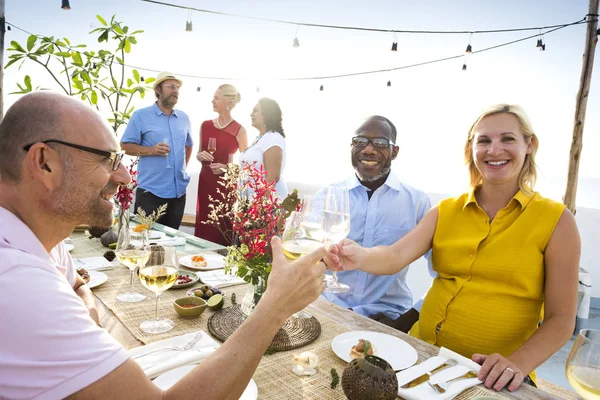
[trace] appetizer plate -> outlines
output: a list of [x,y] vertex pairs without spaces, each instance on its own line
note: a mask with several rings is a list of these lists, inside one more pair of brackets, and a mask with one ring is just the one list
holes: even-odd
[[96,287],[99,286],[104,283],[108,280],[108,276],[105,274],[101,272],[91,270],[93,271],[88,271],[90,278],[89,282],[86,285],[91,289]]
[[[219,269],[224,267],[224,257],[216,253],[201,253],[199,254],[187,255],[180,258],[179,261],[180,264],[190,269],[204,271]],[[191,260],[192,257],[198,255],[199,255],[204,257],[207,264],[205,267],[194,266]]]
[[382,333],[369,331],[351,331],[339,335],[334,338],[331,345],[333,350],[337,356],[347,362],[353,361],[350,355],[352,347],[358,343],[359,339],[365,339],[371,341],[375,349],[375,355],[386,360],[391,365],[394,370],[399,370],[408,368],[415,364],[418,358],[418,354],[414,348],[406,342],[397,337]]
[[[189,365],[177,368],[176,368],[156,377],[153,381],[155,385],[159,387],[162,390],[167,390],[182,378],[194,368],[197,366],[195,365]],[[239,400],[256,400],[258,397],[258,389],[255,381],[251,379],[248,385]]]
[[[197,274],[193,272],[180,269],[178,274],[178,278],[176,282],[170,289],[178,289],[190,287],[198,282],[199,278]],[[180,276],[187,276],[191,281],[183,283],[179,283],[180,281],[179,275]]]

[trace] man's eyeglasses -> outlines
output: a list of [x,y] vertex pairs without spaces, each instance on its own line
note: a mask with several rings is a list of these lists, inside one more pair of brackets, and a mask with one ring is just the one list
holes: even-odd
[[362,136],[356,136],[352,138],[352,144],[351,142],[352,147],[366,147],[370,142],[374,148],[382,149],[386,149],[390,146],[395,146],[389,139],[383,137],[371,138],[366,137]]
[[181,86],[179,85],[173,84],[169,84],[167,85],[163,85],[161,86],[169,89],[172,90],[179,90]]
[[[109,151],[102,150],[80,145],[67,142],[59,140],[51,139],[36,143],[42,143],[46,144],[51,143],[56,143],[81,150],[108,158],[112,161],[112,171],[116,171],[119,167],[121,163],[122,159],[126,152],[122,150],[117,152]],[[33,143],[23,147],[24,151],[28,151],[35,143]]]

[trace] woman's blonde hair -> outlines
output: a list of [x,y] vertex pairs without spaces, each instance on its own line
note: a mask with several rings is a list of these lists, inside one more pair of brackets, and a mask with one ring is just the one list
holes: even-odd
[[526,154],[523,166],[518,179],[520,189],[527,194],[531,194],[537,178],[537,167],[535,163],[535,157],[539,144],[538,139],[532,128],[529,118],[524,110],[521,106],[512,104],[496,104],[484,110],[478,117],[472,125],[468,132],[467,140],[465,144],[464,153],[465,162],[468,168],[470,179],[470,186],[475,187],[482,184],[482,175],[475,165],[472,148],[475,132],[475,128],[480,121],[487,116],[505,113],[515,116],[519,124],[522,133],[526,142],[533,140],[531,153]]
[[222,95],[228,100],[230,109],[234,108],[236,104],[238,104],[241,100],[241,96],[236,87],[230,84],[223,84],[218,87]]

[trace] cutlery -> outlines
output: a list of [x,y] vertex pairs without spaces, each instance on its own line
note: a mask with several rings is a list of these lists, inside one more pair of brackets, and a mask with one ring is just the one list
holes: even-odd
[[430,387],[431,387],[437,392],[441,394],[446,392],[448,389],[450,383],[466,379],[474,378],[478,376],[479,375],[472,371],[470,371],[458,377],[449,380],[445,382],[441,382],[439,383],[433,384],[429,381],[427,381]]
[[[403,388],[407,388],[411,387],[411,383],[416,385],[426,381],[429,383],[429,379],[436,375],[440,372],[445,369],[457,365],[457,360],[449,359],[440,366],[430,371],[428,371],[422,375],[412,380],[406,384],[401,387]],[[397,370],[393,372],[398,372]]]
[[167,350],[184,351],[191,349],[203,336],[204,332],[201,331],[189,342],[183,345],[179,346],[168,347],[159,349],[146,353],[141,354],[133,357],[134,360],[154,353]]

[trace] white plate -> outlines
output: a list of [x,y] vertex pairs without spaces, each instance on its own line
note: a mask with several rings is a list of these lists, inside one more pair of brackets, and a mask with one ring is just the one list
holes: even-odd
[[66,244],[65,242],[64,246],[65,250],[69,252],[73,250],[76,247],[72,244]]
[[89,277],[90,275],[90,280],[87,284],[87,286],[91,289],[96,287],[104,283],[108,280],[108,276],[105,274],[101,272],[95,271],[88,271]]
[[[219,269],[224,267],[224,256],[214,253],[201,253],[199,254],[187,255],[179,259],[179,263],[189,268],[190,269],[204,271]],[[197,267],[192,264],[191,258],[196,255],[200,255],[204,257],[207,263],[207,267]]]
[[351,331],[339,335],[334,338],[331,345],[333,350],[337,356],[347,362],[351,362],[352,360],[350,353],[352,346],[356,345],[359,339],[365,339],[371,341],[375,348],[375,355],[385,360],[391,365],[394,370],[398,370],[408,368],[415,364],[418,359],[418,355],[415,349],[410,345],[401,339],[397,337],[377,332],[365,331]]
[[[194,368],[197,366],[195,365],[187,365],[169,371],[157,377],[153,380],[154,384],[162,390],[167,390],[182,378]],[[251,379],[248,385],[239,400],[254,400],[258,398],[258,389],[255,381]]]

